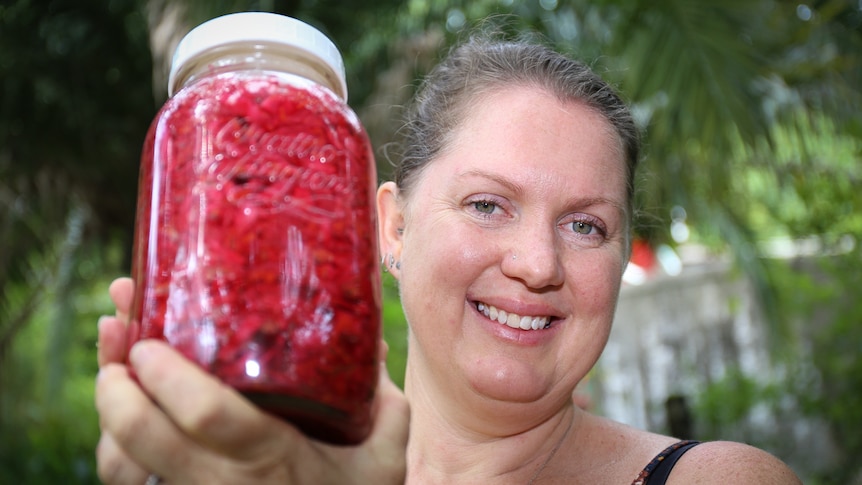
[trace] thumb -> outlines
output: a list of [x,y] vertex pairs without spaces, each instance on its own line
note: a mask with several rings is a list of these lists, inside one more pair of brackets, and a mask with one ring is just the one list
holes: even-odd
[[402,390],[392,381],[386,365],[386,356],[388,352],[388,346],[385,341],[381,341],[380,372],[374,412],[375,416],[374,430],[369,438],[373,449],[394,449],[400,451],[389,455],[403,460],[403,451],[406,447],[409,433],[409,427],[410,409],[409,404]]

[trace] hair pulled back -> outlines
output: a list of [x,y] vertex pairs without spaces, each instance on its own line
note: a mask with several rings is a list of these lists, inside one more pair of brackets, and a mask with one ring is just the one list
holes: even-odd
[[631,207],[634,190],[634,175],[639,157],[640,145],[638,133],[629,108],[611,86],[582,62],[570,58],[541,43],[531,39],[505,40],[497,36],[480,33],[469,37],[462,43],[452,48],[446,58],[427,74],[407,110],[405,122],[400,132],[401,155],[394,168],[393,177],[403,195],[408,195],[422,169],[445,149],[454,132],[470,111],[483,96],[505,87],[518,86],[535,86],[548,91],[563,102],[582,102],[604,116],[617,133],[626,164],[627,200]]

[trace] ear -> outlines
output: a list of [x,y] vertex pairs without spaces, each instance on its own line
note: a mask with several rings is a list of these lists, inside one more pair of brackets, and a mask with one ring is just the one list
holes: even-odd
[[403,209],[398,197],[398,187],[393,181],[382,183],[377,192],[378,234],[381,254],[383,258],[383,265],[385,269],[391,272],[397,280],[400,276],[400,265],[403,242],[404,216]]

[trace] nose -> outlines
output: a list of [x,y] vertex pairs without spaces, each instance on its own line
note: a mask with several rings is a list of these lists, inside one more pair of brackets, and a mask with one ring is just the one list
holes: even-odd
[[501,264],[501,270],[506,276],[520,280],[531,289],[542,289],[562,285],[564,278],[564,272],[560,259],[557,243],[555,228],[539,228],[535,225],[528,228],[523,226],[518,229],[518,235],[510,239],[512,243],[504,254]]

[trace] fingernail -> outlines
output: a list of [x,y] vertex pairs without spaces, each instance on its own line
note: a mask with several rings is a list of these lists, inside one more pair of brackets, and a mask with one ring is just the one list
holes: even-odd
[[96,377],[96,381],[97,383],[103,379],[106,374],[106,367],[100,367],[97,372]]
[[153,349],[151,343],[143,340],[134,344],[131,349],[129,355],[129,359],[133,366],[138,366],[146,362],[151,356]]

